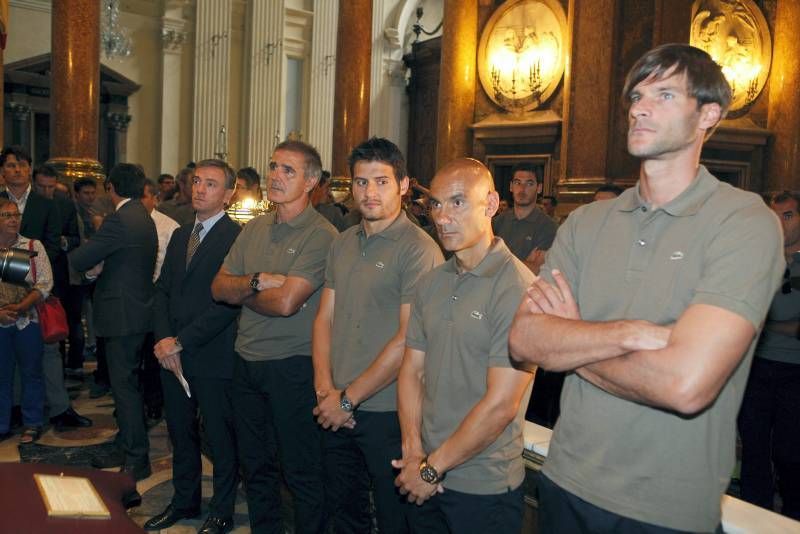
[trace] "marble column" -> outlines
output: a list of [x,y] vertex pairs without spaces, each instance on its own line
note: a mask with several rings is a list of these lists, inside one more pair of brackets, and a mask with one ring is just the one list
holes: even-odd
[[90,176],[103,180],[103,169],[98,161],[100,72],[99,65],[100,41],[100,3],[96,0],[73,0],[69,2],[53,2],[51,16],[52,57],[51,72],[51,114],[50,125],[51,141],[49,162],[59,168],[64,175],[72,179]]
[[800,92],[796,89],[800,83],[800,42],[797,37],[800,32],[800,6],[797,2],[779,1],[776,8],[772,62],[769,83],[769,102],[767,128],[774,133],[772,148],[767,164],[764,187],[768,190],[796,189],[800,172],[800,145],[797,140],[800,129]]
[[31,107],[26,104],[16,103],[10,100],[6,107],[6,111],[10,114],[12,121],[11,139],[9,140],[9,144],[20,145],[24,147],[30,151],[31,147]]
[[367,138],[369,133],[369,117],[372,29],[372,0],[347,0],[339,2],[336,63],[336,78],[334,96],[334,113],[332,155],[332,175],[337,176],[349,176],[347,158],[352,148]]
[[478,33],[478,8],[476,0],[445,0],[443,10],[443,32],[442,37],[438,107],[436,166],[437,170],[452,159],[471,155],[471,131],[469,127],[474,121],[475,94],[477,77],[477,66],[476,61]]
[[195,11],[195,57],[192,156],[194,160],[218,157],[228,157],[227,134],[221,133],[221,128],[227,128],[228,120],[230,61],[230,43],[232,0],[197,0]]
[[337,36],[336,25],[326,23],[337,18],[339,7],[339,0],[329,0],[322,2],[316,2],[314,6],[314,18],[311,57],[311,68],[309,97],[309,126],[308,141],[319,151],[324,169],[330,169],[332,164],[333,118],[334,100],[329,96],[335,94],[336,64],[336,48]]
[[181,139],[181,97],[182,93],[181,80],[183,57],[188,34],[187,22],[183,17],[183,3],[168,2],[165,8],[165,15],[161,20],[161,96],[160,100],[161,108],[161,134],[159,167],[161,173],[175,174],[187,163],[181,159],[180,143]]
[[243,162],[257,169],[260,174],[265,176],[272,150],[283,138],[281,134],[281,122],[284,63],[283,39],[285,16],[284,2],[257,0],[250,4],[247,57],[249,76],[246,86],[246,92],[245,141]]
[[618,95],[612,94],[614,65],[614,16],[616,9],[616,0],[594,0],[590,2],[570,0],[568,10],[568,30],[572,38],[565,75],[561,151],[561,165],[558,185],[560,194],[569,194],[573,188],[584,193],[595,188],[606,181],[609,146],[609,125],[612,119],[613,101]]

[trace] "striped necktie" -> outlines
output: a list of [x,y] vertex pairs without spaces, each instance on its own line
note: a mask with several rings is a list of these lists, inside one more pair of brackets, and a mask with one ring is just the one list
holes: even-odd
[[203,227],[202,223],[197,223],[194,228],[190,236],[187,248],[186,259],[186,265],[188,269],[188,267],[194,254],[199,246],[200,242],[200,232],[202,231]]

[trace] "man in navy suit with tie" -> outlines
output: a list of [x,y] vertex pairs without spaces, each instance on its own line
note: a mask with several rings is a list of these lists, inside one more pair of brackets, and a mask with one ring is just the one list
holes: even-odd
[[[161,364],[166,418],[173,451],[173,477],[174,495],[168,508],[145,523],[145,530],[164,530],[181,519],[199,516],[201,499],[201,453],[197,422],[199,408],[213,458],[213,496],[210,501],[208,517],[199,532],[206,534],[224,533],[231,529],[237,481],[237,467],[230,398],[230,389],[235,354],[236,318],[241,308],[213,301],[210,286],[241,227],[231,220],[223,209],[235,190],[235,172],[222,160],[203,160],[196,165],[192,187],[192,205],[197,214],[194,223],[181,226],[171,238],[156,289],[154,313],[155,354]],[[191,397],[184,390],[179,377],[185,377]]]

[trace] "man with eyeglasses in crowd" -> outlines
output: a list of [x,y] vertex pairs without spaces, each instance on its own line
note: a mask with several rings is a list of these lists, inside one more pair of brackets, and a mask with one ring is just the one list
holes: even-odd
[[311,355],[312,324],[319,305],[328,250],[338,231],[310,205],[310,195],[321,174],[321,160],[316,149],[300,141],[285,141],[276,147],[270,159],[267,194],[277,210],[250,220],[236,239],[212,285],[215,300],[242,306],[235,346],[237,354],[232,381],[232,400],[240,461],[247,490],[248,509],[253,532],[282,532],[279,464],[293,498],[296,533],[322,533],[325,527],[325,512],[321,444],[321,432],[313,418],[312,411],[316,403]]

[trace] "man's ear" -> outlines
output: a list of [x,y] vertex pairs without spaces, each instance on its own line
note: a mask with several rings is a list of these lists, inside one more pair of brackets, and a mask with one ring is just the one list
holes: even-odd
[[305,184],[304,191],[307,193],[311,192],[316,186],[319,181],[319,177],[313,178],[315,177],[308,177],[306,178],[305,179]]
[[487,194],[487,206],[485,211],[485,215],[490,218],[494,216],[498,210],[499,206],[499,195],[497,191],[489,191]]
[[708,131],[716,127],[722,118],[722,110],[719,104],[714,102],[702,104],[700,111],[700,120],[698,126],[701,129]]
[[404,197],[407,193],[409,189],[410,185],[410,181],[408,176],[404,176],[400,181],[399,183],[400,191],[400,195]]

